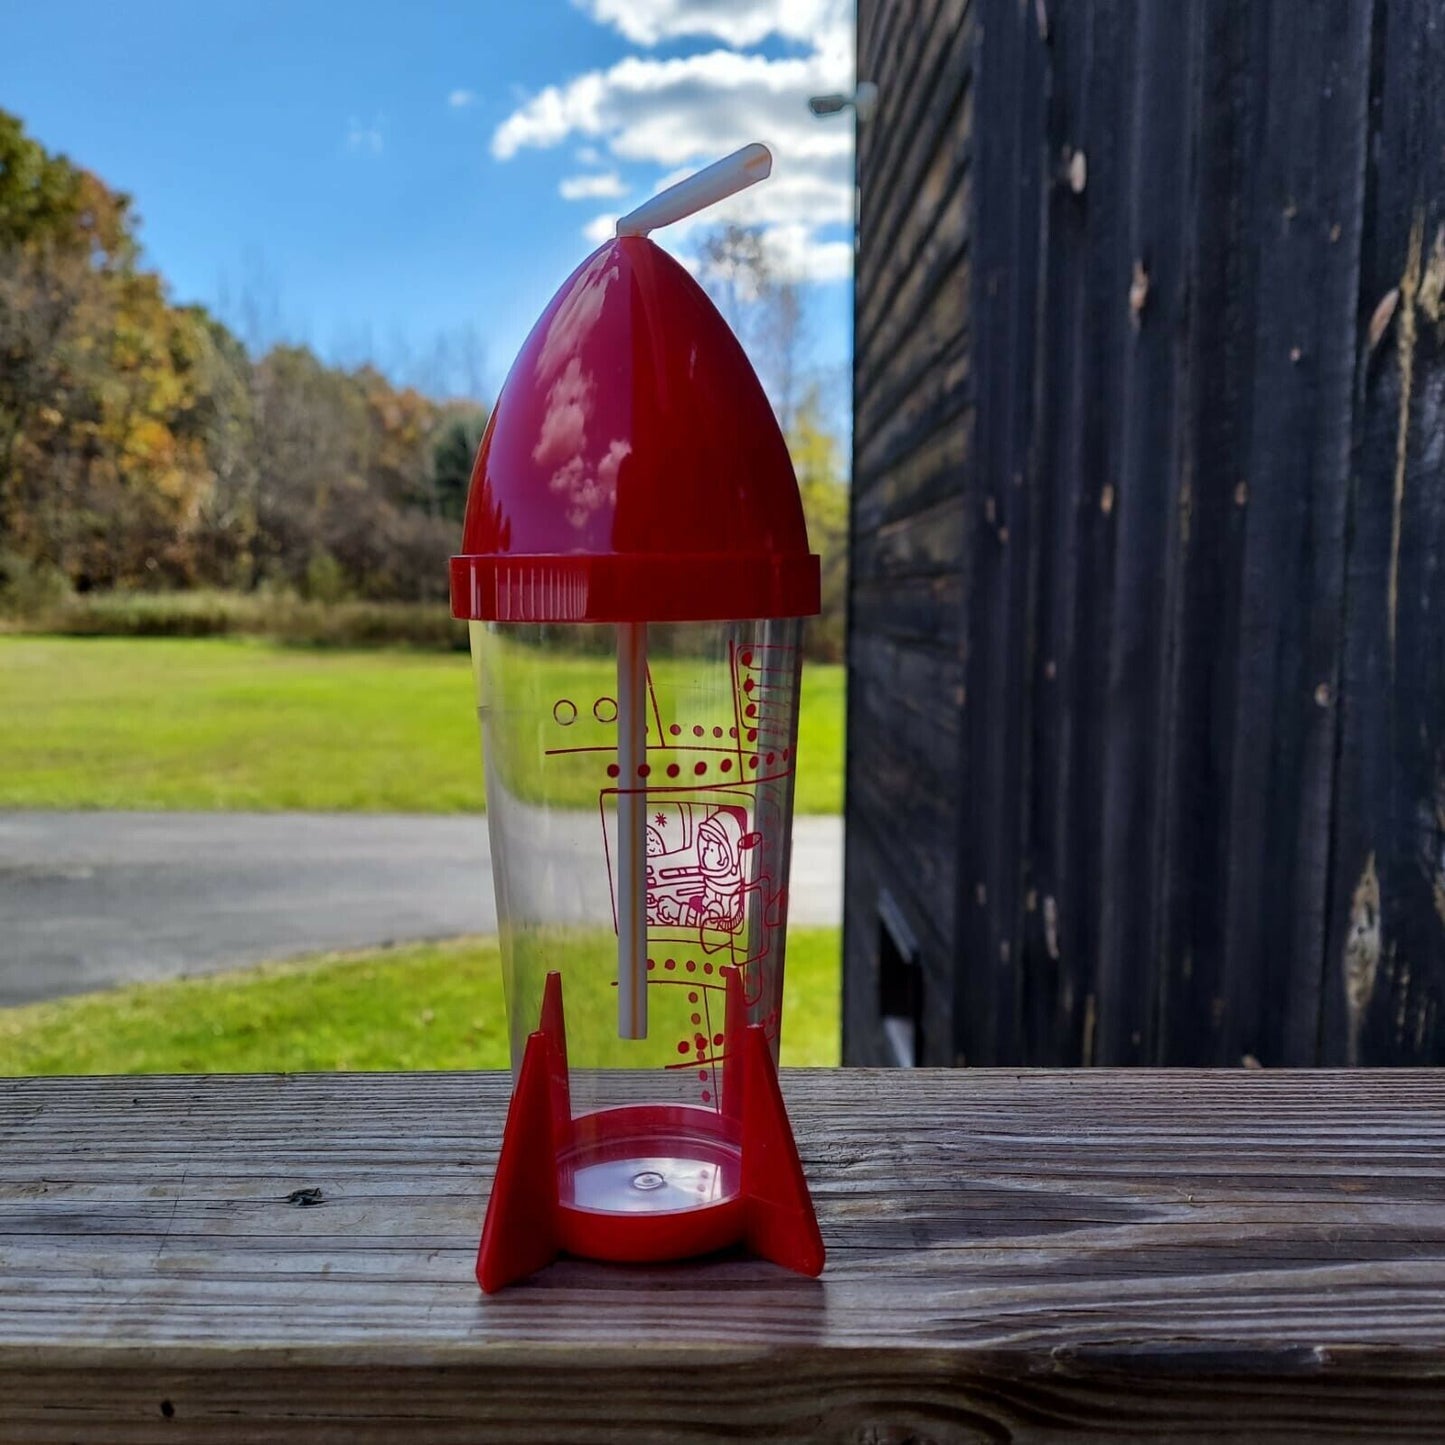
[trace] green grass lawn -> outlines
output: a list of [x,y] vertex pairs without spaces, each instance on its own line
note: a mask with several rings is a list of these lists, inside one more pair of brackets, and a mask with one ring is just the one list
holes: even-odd
[[[0,807],[457,812],[481,808],[483,795],[470,666],[462,656],[399,650],[358,651],[302,650],[250,639],[0,637]],[[805,667],[796,809],[808,813],[841,812],[843,751],[843,670],[836,666]],[[595,670],[601,688],[610,669],[603,659],[579,659],[572,670]]]
[[[0,1011],[0,1075],[273,1072],[500,1068],[509,1064],[497,942],[489,939],[409,945],[367,954],[334,954],[207,977],[131,987]],[[789,930],[781,1061],[788,1065],[837,1065],[840,1055],[840,936],[836,929]]]

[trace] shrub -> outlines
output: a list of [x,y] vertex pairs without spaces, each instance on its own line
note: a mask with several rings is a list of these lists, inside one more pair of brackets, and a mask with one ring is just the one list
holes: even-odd
[[297,645],[332,647],[410,646],[436,650],[465,650],[467,643],[466,625],[451,618],[446,604],[352,601],[328,604],[277,591],[246,593],[199,590],[187,592],[144,593],[117,591],[72,595],[17,617],[18,630],[78,635],[198,637],[232,635],[266,636]]
[[23,618],[39,616],[64,603],[71,595],[70,583],[61,569],[47,562],[33,562],[11,551],[0,551],[0,612]]
[[310,600],[326,604],[337,604],[347,596],[349,589],[345,571],[334,555],[322,547],[312,552],[306,568],[304,595]]

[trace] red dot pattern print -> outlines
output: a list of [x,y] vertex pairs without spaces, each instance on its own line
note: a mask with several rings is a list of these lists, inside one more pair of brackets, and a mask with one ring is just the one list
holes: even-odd
[[[674,808],[708,806],[709,793],[715,789],[720,803],[732,789],[728,805],[789,770],[795,749],[786,729],[793,697],[785,668],[778,665],[776,653],[750,645],[734,653],[730,716],[684,714],[675,721],[662,721],[653,711],[647,722],[647,752],[626,785],[647,787],[660,817]],[[724,1007],[720,975],[727,972],[728,953],[720,966],[703,956],[665,958],[659,945],[670,943],[680,951],[690,947],[686,937],[653,937],[659,954],[646,960],[649,980],[658,990],[659,1005],[668,987],[681,985],[688,998],[681,1017],[673,1016],[684,1035],[676,1041],[676,1056],[698,1069],[698,1087],[693,1097],[706,1103],[717,1098],[720,1052],[726,1050],[725,1034],[720,1029]],[[580,704],[564,698],[553,705],[559,734],[591,712],[598,725],[616,727],[617,706],[613,698],[586,698]],[[620,761],[608,736],[577,739],[591,745],[573,750],[592,753],[597,771],[616,781],[620,776]]]

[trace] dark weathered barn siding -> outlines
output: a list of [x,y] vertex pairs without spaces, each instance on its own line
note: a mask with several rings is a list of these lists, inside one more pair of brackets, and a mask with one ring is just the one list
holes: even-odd
[[[958,816],[962,797],[957,761],[963,721],[965,564],[974,527],[961,480],[971,436],[972,358],[969,346],[972,115],[971,66],[976,44],[968,0],[901,0],[859,9],[860,74],[908,76],[881,93],[878,113],[859,133],[859,172],[877,178],[860,196],[859,230],[874,240],[858,257],[852,539],[851,649],[861,684],[849,689],[850,746],[847,868],[851,886],[844,929],[851,943],[844,1031],[847,1056],[855,1062],[888,1062],[879,1026],[878,891],[883,879],[921,950],[924,1011],[931,1020],[951,1015]],[[925,1061],[953,1062],[953,1041],[946,1027],[925,1029]]]
[[1445,382],[1445,7],[1433,0],[971,0],[861,0],[858,74],[880,85],[880,111],[860,132],[845,1057],[860,1064],[888,1057],[878,1018],[879,903],[917,942],[925,991],[925,1063],[1279,1063],[1445,1061]]

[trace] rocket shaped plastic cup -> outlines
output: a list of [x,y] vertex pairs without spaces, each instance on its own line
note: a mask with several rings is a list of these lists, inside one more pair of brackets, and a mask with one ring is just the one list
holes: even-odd
[[453,612],[470,620],[515,1088],[478,1255],[478,1282],[490,1292],[566,1253],[621,1262],[677,1259],[738,1244],[807,1274],[821,1271],[824,1253],[777,1082],[803,618],[819,608],[819,559],[810,555],[795,474],[771,408],[737,340],[693,278],[643,234],[623,234],[601,246],[566,281],[525,342],[499,397],[474,465],[461,554],[451,561]]

